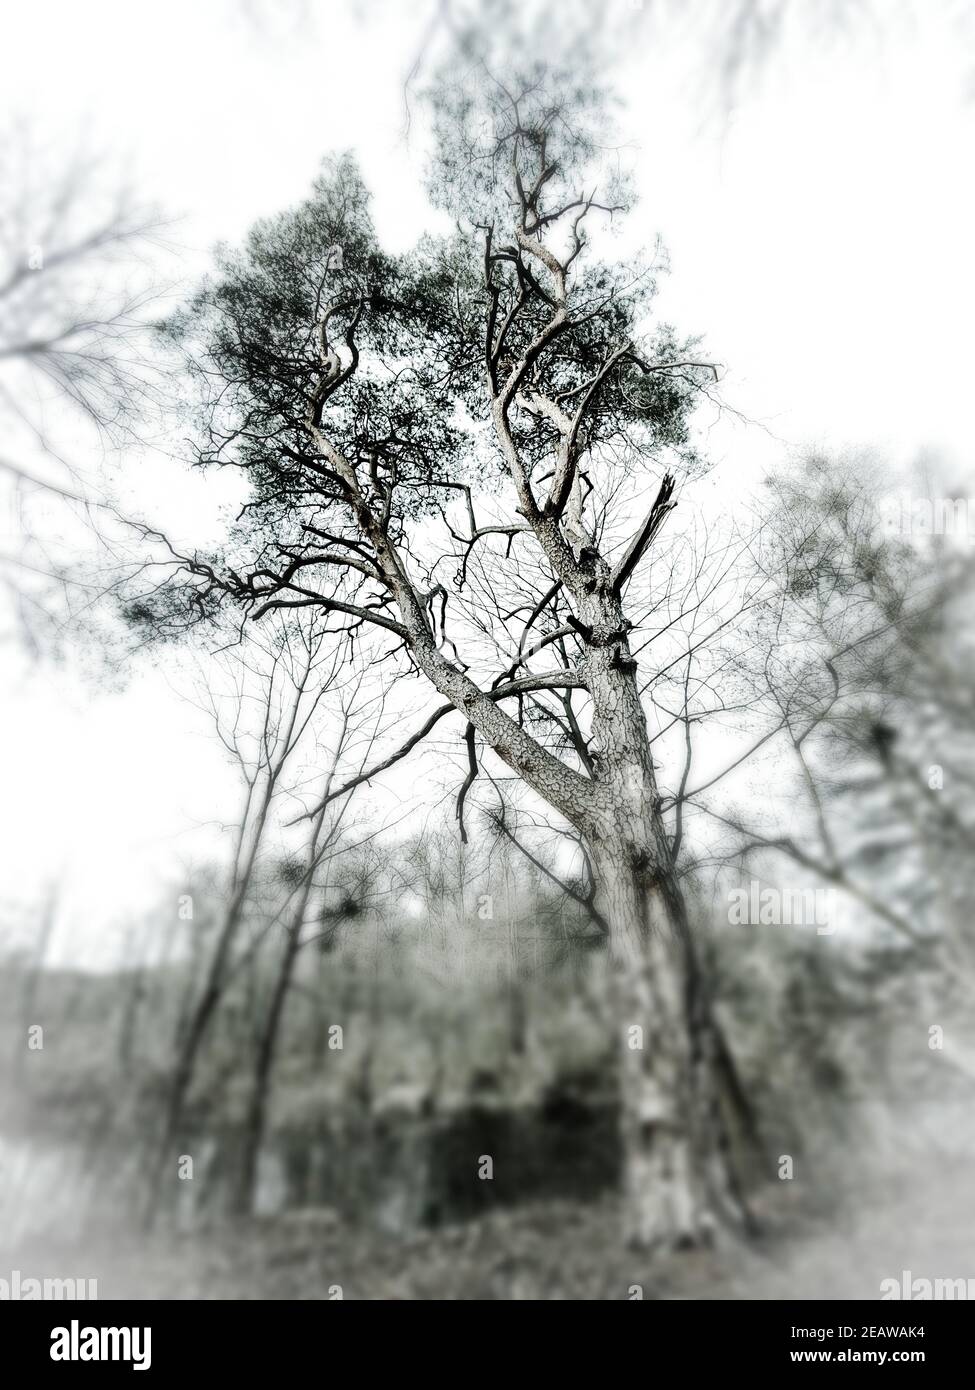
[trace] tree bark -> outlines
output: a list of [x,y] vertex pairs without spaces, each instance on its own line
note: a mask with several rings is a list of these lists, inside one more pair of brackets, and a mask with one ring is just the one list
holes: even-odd
[[597,589],[589,614],[593,637],[584,667],[594,706],[592,749],[596,782],[605,810],[583,827],[596,882],[596,905],[608,925],[620,1063],[620,1111],[625,1235],[639,1248],[695,1245],[711,1241],[718,1215],[742,1222],[744,1214],[730,1160],[723,1118],[716,1028],[696,953],[669,835],[662,817],[649,736],[626,636],[627,627],[618,598]]
[[651,889],[645,872],[632,863],[632,849],[618,837],[590,845],[601,910],[610,927],[613,1008],[617,1030],[620,1100],[620,1132],[623,1167],[623,1215],[625,1235],[629,1243],[644,1248],[698,1244],[707,1237],[711,1226],[699,1164],[690,1031],[685,1007],[686,965],[682,944],[669,926],[660,891]]

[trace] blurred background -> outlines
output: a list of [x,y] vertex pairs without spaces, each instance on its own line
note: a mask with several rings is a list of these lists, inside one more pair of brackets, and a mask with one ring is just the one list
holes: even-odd
[[[240,2],[135,6],[4,7],[0,59],[4,141],[0,155],[1,687],[6,735],[0,837],[0,1273],[98,1279],[99,1296],[308,1298],[878,1298],[886,1278],[975,1279],[966,1232],[975,1207],[972,871],[975,860],[975,531],[969,413],[975,9],[965,2],[746,0],[593,4]],[[366,641],[352,662],[311,619],[194,632],[161,646],[123,618],[118,596],[146,575],[148,536],[190,551],[216,544],[247,498],[239,473],[191,470],[178,383],[155,327],[188,299],[221,244],[304,198],[324,156],[352,150],[361,163],[379,239],[395,253],[450,227],[423,187],[433,139],[423,95],[447,65],[474,51],[501,69],[528,56],[604,80],[641,202],[614,244],[620,259],[657,247],[660,317],[702,340],[721,368],[720,394],[695,419],[702,469],[670,540],[674,567],[692,540],[705,594],[691,619],[677,592],[666,627],[673,670],[646,701],[666,793],[683,816],[681,871],[740,1097],[731,1136],[754,1230],[666,1260],[628,1250],[619,1237],[620,1145],[608,963],[582,872],[553,825],[513,787],[472,792],[463,840],[454,811],[467,757],[457,729],[438,729],[408,757],[313,817],[321,790],[385,759],[432,708],[414,682],[378,679]],[[782,894],[813,909],[782,921]],[[176,1175],[161,1157],[175,1143],[187,1160]]]

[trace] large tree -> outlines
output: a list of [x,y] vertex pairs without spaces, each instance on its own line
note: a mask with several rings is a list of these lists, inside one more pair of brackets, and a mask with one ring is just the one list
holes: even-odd
[[[717,1045],[700,985],[677,862],[681,831],[661,793],[643,702],[658,673],[643,671],[631,637],[646,605],[646,571],[682,482],[701,465],[692,446],[692,413],[718,375],[693,347],[651,320],[655,268],[630,257],[599,257],[595,243],[625,212],[628,194],[591,95],[541,73],[511,89],[481,72],[436,99],[434,196],[458,224],[454,234],[425,240],[409,255],[389,255],[378,245],[361,176],[349,157],[329,165],[303,206],[257,224],[240,250],[223,253],[218,270],[172,327],[202,388],[204,426],[199,461],[244,469],[251,493],[224,554],[174,556],[175,567],[192,582],[192,609],[203,615],[230,599],[254,621],[270,611],[312,606],[351,638],[366,625],[388,636],[387,663],[422,675],[443,699],[398,751],[361,775],[363,781],[408,752],[447,714],[460,712],[469,769],[458,798],[459,815],[486,750],[558,816],[581,844],[591,880],[591,902],[615,958],[628,1237],[642,1244],[696,1241],[709,1232],[716,1210],[736,1208],[721,1152],[715,1088]],[[669,593],[681,582],[679,550],[655,581]],[[166,616],[184,621],[177,597]],[[650,611],[662,601],[650,583]]]

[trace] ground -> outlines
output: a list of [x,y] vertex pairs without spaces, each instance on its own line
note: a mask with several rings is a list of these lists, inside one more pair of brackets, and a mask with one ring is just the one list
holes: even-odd
[[231,1299],[324,1299],[335,1295],[335,1284],[345,1299],[597,1300],[642,1297],[646,1299],[879,1299],[883,1278],[900,1278],[903,1269],[924,1278],[975,1278],[973,1167],[961,1159],[940,1167],[937,1181],[925,1181],[919,1172],[892,1174],[828,1211],[799,1210],[787,1190],[772,1191],[761,1204],[766,1231],[757,1241],[723,1241],[715,1249],[653,1259],[624,1249],[618,1240],[619,1214],[616,1202],[534,1204],[400,1241],[344,1228],[329,1212],[307,1212],[273,1224],[256,1222],[180,1237],[128,1238],[101,1255],[91,1246],[33,1252],[25,1272],[71,1271],[78,1277],[99,1277],[98,1298]]
[[713,1249],[681,1253],[664,1259],[631,1252],[621,1243],[619,1203],[610,1196],[591,1203],[548,1201],[496,1209],[484,1217],[401,1238],[343,1224],[330,1209],[297,1210],[271,1219],[213,1226],[185,1235],[90,1230],[83,1239],[0,1251],[0,1270],[19,1269],[23,1276],[97,1278],[99,1299],[328,1299],[339,1285],[343,1299],[467,1300],[757,1299],[761,1300],[880,1299],[885,1278],[963,1279],[975,1281],[975,1114],[968,1092],[952,1099],[883,1107],[875,1114],[859,1116],[847,1144],[834,1137],[828,1154],[797,1159],[793,1180],[765,1182],[752,1199],[763,1233],[751,1241],[725,1235]]

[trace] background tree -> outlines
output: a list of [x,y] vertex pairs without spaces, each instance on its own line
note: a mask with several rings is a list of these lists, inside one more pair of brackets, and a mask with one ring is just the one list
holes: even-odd
[[[936,497],[950,493],[946,483],[915,476],[898,495],[875,463],[813,456],[802,471],[775,480],[777,523],[789,558],[779,573],[790,596],[788,628],[778,661],[764,670],[764,706],[775,706],[785,726],[810,820],[808,836],[776,840],[773,851],[814,864],[822,877],[845,888],[886,926],[885,937],[928,966],[938,959],[958,972],[971,952],[956,891],[972,874],[973,831],[969,801],[975,760],[971,699],[972,655],[967,618],[974,572],[966,533],[910,527],[911,507],[900,502],[913,496],[934,522]],[[754,846],[773,837],[754,824]],[[960,497],[961,513],[967,516],[967,498]],[[950,501],[947,516],[956,516],[956,502]]]
[[343,855],[361,847],[363,836],[353,845],[348,839],[348,811],[354,788],[340,801],[332,802],[329,792],[344,766],[351,761],[361,767],[369,757],[383,717],[383,695],[364,696],[362,673],[333,694],[331,748],[325,753],[328,769],[318,790],[321,799],[307,826],[305,842],[299,855],[281,865],[281,874],[291,892],[273,921],[280,921],[284,936],[270,995],[258,1025],[252,1080],[245,1121],[235,1202],[238,1212],[250,1212],[255,1199],[259,1155],[264,1137],[272,1070],[288,995],[301,949],[313,943],[319,946],[319,960],[326,960],[327,948],[340,923],[356,918],[365,906],[357,893],[343,892],[337,901],[330,901],[328,886]]
[[118,536],[118,529],[107,482],[90,463],[91,449],[130,443],[159,399],[159,379],[150,350],[152,317],[162,296],[159,274],[162,228],[158,215],[140,204],[118,174],[80,139],[68,154],[53,154],[25,121],[8,123],[0,169],[0,406],[6,426],[0,457],[0,496],[11,508],[20,545],[0,553],[0,578],[28,645],[87,617],[99,588],[81,554]]
[[[350,678],[343,671],[343,653],[312,615],[290,615],[248,642],[230,646],[220,659],[210,655],[201,693],[224,747],[240,768],[244,799],[234,838],[221,910],[200,978],[189,981],[192,1001],[181,1019],[149,1190],[148,1218],[156,1213],[162,1179],[179,1137],[199,1054],[232,974],[241,968],[239,941],[253,903],[283,798],[302,786],[308,771],[302,761],[331,700],[342,700]],[[328,826],[324,810],[316,813],[301,870],[291,878],[286,871],[284,902],[268,913],[272,925],[283,923],[296,953],[317,868],[341,824],[341,814],[333,815]],[[250,1191],[263,1127],[263,1109],[278,1021],[293,962],[285,952],[287,967],[279,973],[280,997],[263,1026],[254,1024],[261,1039],[244,1162]],[[349,725],[347,708],[332,755],[336,767],[347,750]],[[221,691],[212,665],[220,661],[226,676],[226,688]],[[254,945],[242,955],[244,964],[253,960]]]

